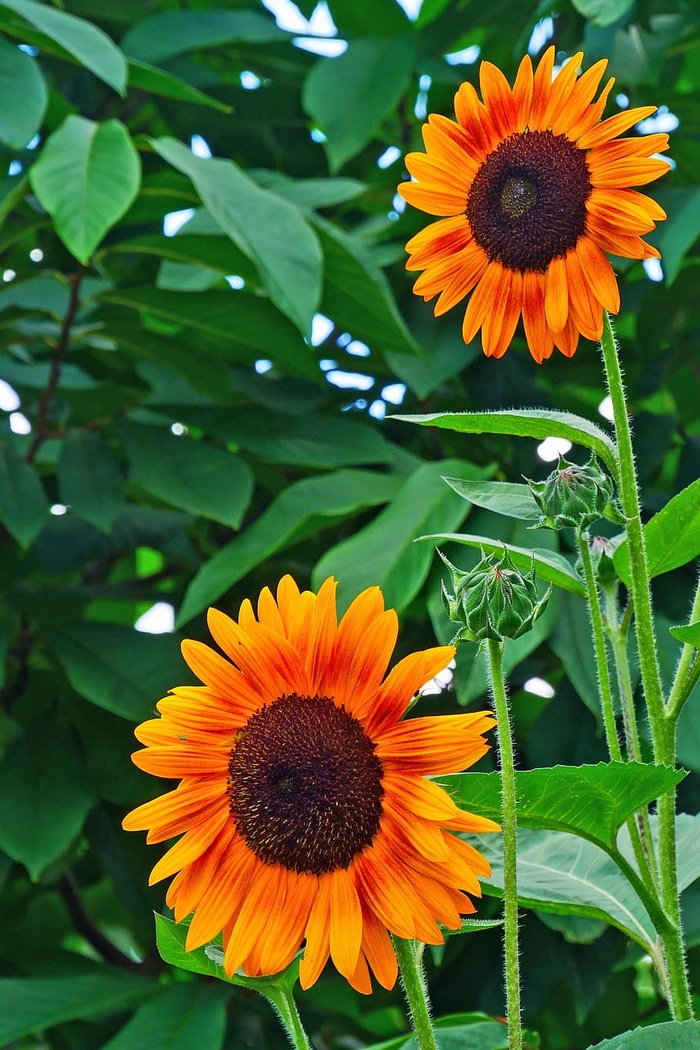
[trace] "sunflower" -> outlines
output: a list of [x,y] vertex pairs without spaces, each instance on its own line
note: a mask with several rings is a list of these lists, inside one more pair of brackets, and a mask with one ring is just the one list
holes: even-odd
[[442,944],[441,926],[458,929],[461,915],[475,911],[468,894],[481,896],[477,875],[489,875],[489,865],[476,849],[452,833],[499,830],[494,822],[465,812],[428,776],[459,771],[477,761],[489,748],[482,735],[495,722],[489,712],[401,720],[417,690],[450,663],[454,647],[438,647],[406,656],[384,677],[397,637],[397,613],[386,610],[378,587],[360,593],[338,624],[333,578],[327,579],[317,594],[300,591],[288,575],[279,584],[276,600],[266,587],[258,597],[257,618],[249,601],[243,601],[237,622],[215,610],[209,610],[209,630],[226,657],[197,641],[183,641],[183,656],[204,686],[178,687],[157,704],[161,717],[140,724],[135,735],[146,747],[132,756],[135,764],[152,775],[182,779],[177,788],[133,810],[122,823],[126,830],[149,830],[147,841],[158,842],[182,835],[153,868],[150,883],[175,875],[165,899],[179,921],[194,912],[185,943],[190,951],[223,934],[224,966],[229,977],[240,967],[251,977],[279,972],[287,966],[305,941],[299,977],[304,988],[314,984],[329,958],[357,991],[371,992],[370,968],[384,988],[394,987],[398,966],[389,934]]
[[553,77],[554,47],[547,49],[534,72],[528,55],[522,60],[512,89],[497,66],[484,61],[480,68],[481,101],[471,83],[462,84],[455,97],[456,122],[435,114],[422,129],[426,153],[410,153],[405,164],[415,180],[399,185],[399,192],[407,202],[440,219],[408,241],[408,270],[423,270],[413,289],[427,301],[438,295],[434,314],[443,314],[471,293],[463,324],[463,338],[469,344],[480,328],[485,355],[500,358],[507,350],[521,314],[529,350],[538,363],[551,356],[555,346],[566,356],[574,355],[580,334],[595,341],[601,338],[603,311],[618,312],[620,300],[616,279],[606,252],[633,259],[660,258],[659,252],[642,239],[666,214],[656,202],[629,187],[644,185],[663,175],[670,167],[655,155],[669,146],[666,133],[622,139],[617,137],[656,110],[652,106],[629,109],[600,121],[614,80],[610,79],[593,102],[608,62],[602,59],[578,77],[584,54],[576,53]]

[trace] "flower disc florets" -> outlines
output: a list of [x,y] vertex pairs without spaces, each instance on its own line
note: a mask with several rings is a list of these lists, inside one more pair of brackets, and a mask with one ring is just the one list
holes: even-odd
[[588,462],[582,466],[568,461],[560,455],[557,468],[543,481],[538,482],[526,479],[535,500],[542,513],[542,518],[532,527],[559,530],[565,527],[586,529],[592,523],[604,517],[621,525],[625,520],[614,502],[615,492],[612,479],[601,470],[596,457],[593,453]]
[[482,558],[472,571],[465,572],[457,568],[441,553],[442,559],[450,570],[453,593],[449,592],[443,583],[443,601],[450,619],[462,625],[452,644],[463,640],[479,642],[488,638],[500,641],[505,637],[516,638],[528,631],[544,610],[549,599],[551,589],[539,600],[535,575],[534,558],[530,569],[525,574],[516,568],[505,547],[503,553],[496,557],[482,553]]

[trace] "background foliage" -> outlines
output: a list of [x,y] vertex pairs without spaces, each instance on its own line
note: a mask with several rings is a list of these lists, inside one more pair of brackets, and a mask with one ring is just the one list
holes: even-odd
[[[460,310],[438,320],[412,293],[402,245],[426,220],[395,198],[405,150],[418,147],[426,109],[450,115],[455,87],[477,75],[477,51],[512,75],[528,45],[536,54],[550,34],[562,56],[584,47],[587,64],[607,55],[617,81],[615,106],[661,104],[660,131],[672,126],[672,171],[655,193],[670,215],[653,239],[664,253],[663,272],[620,259],[622,340],[647,512],[653,514],[700,473],[698,234],[700,230],[700,18],[683,0],[425,1],[412,21],[394,0],[327,0],[344,54],[322,58],[299,45],[320,23],[288,31],[256,0],[0,1],[0,252],[0,584],[0,1045],[79,1050],[281,1048],[285,1040],[268,1006],[252,992],[169,969],[155,952],[152,910],[163,911],[163,888],[145,888],[158,851],[119,829],[124,811],[160,791],[156,783],[131,766],[132,731],[168,687],[188,681],[178,640],[206,636],[203,613],[209,603],[234,614],[241,600],[290,571],[303,586],[337,575],[343,606],[363,587],[378,582],[403,618],[399,655],[450,637],[439,602],[439,568],[431,544],[415,537],[464,529],[476,535],[571,553],[566,534],[537,533],[459,497],[459,482],[545,476],[538,439],[456,433],[384,419],[385,413],[543,406],[574,411],[605,425],[597,410],[604,396],[598,350],[584,341],[574,358],[534,365],[520,338],[500,363],[460,341]],[[624,818],[614,783],[580,817],[591,856],[572,858],[568,835],[538,826],[536,789],[524,824],[528,850],[549,873],[524,885],[523,958],[526,1023],[550,1050],[584,1047],[629,1028],[668,1019],[634,930],[646,920],[606,868],[605,843]],[[605,758],[586,610],[574,582],[554,595],[546,616],[507,650],[521,768],[592,763]],[[319,1048],[359,1047],[400,1037],[406,1026],[400,990],[360,998],[330,970],[299,1004]],[[503,1013],[498,929],[451,939],[428,963],[435,1014]],[[467,644],[460,651],[452,689],[423,700],[423,713],[485,705],[485,669]],[[662,625],[683,622],[695,576],[671,558],[661,563],[654,596]],[[700,771],[700,699],[696,694],[683,715],[680,760],[694,773]],[[502,1047],[502,1026],[475,1015],[454,1046]],[[691,887],[684,897],[695,985],[700,981],[700,892]],[[686,883],[695,880],[696,826],[688,815],[681,830]],[[174,608],[177,629],[151,635],[133,625],[158,602],[161,630]],[[690,776],[679,786],[682,811],[700,809],[697,782]],[[663,665],[670,675],[680,645],[663,627]],[[696,498],[683,512],[684,535],[700,531]],[[447,544],[450,559],[467,565],[468,549]],[[553,697],[533,694],[533,677],[551,684]],[[316,0],[299,0],[297,15],[312,18]],[[498,915],[498,901],[486,896],[480,917]],[[582,891],[578,862],[597,874]]]

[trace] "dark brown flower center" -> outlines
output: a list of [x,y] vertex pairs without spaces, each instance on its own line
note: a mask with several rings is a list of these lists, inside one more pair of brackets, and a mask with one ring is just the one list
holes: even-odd
[[485,159],[474,179],[467,201],[466,214],[475,239],[491,260],[497,260],[510,269],[544,271],[554,258],[564,256],[585,231],[586,203],[592,189],[585,153],[564,135],[555,135],[550,131],[526,131],[509,136]]
[[384,768],[375,753],[375,745],[365,733],[360,722],[326,696],[283,696],[256,712],[237,736],[229,764],[230,811],[249,848],[266,864],[279,863],[293,871],[319,875],[349,866],[354,857],[370,845],[378,831],[384,793],[381,783]]

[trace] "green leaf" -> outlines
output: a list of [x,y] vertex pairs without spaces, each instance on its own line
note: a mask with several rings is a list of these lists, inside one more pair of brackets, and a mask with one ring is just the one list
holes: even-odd
[[572,0],[573,7],[584,17],[595,25],[603,28],[612,25],[620,19],[634,6],[634,0]]
[[46,640],[54,651],[75,691],[89,701],[126,719],[141,721],[153,713],[157,701],[171,688],[190,676],[180,655],[178,639],[173,635],[146,635],[129,628],[113,624],[79,623],[65,625],[51,624],[47,630]]
[[49,507],[40,482],[34,470],[20,458],[12,445],[5,441],[0,440],[0,521],[23,548],[28,548],[47,522]]
[[262,189],[232,161],[197,157],[181,143],[171,138],[151,139],[152,146],[164,160],[191,178],[206,208],[224,231],[255,264],[270,298],[297,326],[305,337],[310,334],[312,318],[320,303],[322,275],[322,252],[316,235],[297,208],[273,193]]
[[[25,865],[33,881],[37,881],[46,867],[62,855],[78,835],[95,800],[86,785],[80,757],[66,728],[40,718],[26,727],[24,736],[14,741],[0,764],[0,848],[16,861]],[[5,1011],[0,1018],[0,1031]]]
[[268,301],[261,297],[230,290],[182,294],[146,286],[142,288],[126,288],[103,294],[102,301],[129,307],[142,313],[197,330],[212,338],[206,343],[206,354],[225,360],[237,360],[245,353],[244,359],[252,362],[263,354],[283,366],[285,371],[317,379],[318,369],[314,357],[293,325]]
[[14,12],[62,47],[80,63],[120,94],[125,95],[127,76],[127,64],[123,53],[103,31],[89,22],[48,5],[30,0],[0,0],[0,5]]
[[240,41],[252,44],[263,44],[289,40],[288,34],[279,29],[271,18],[260,11],[245,10],[233,11],[216,10],[212,11],[168,11],[153,15],[141,21],[127,32],[121,43],[124,52],[130,57],[157,64],[181,54],[200,48],[219,46]]
[[158,997],[142,1005],[115,1037],[104,1044],[103,1050],[200,1050],[221,1050],[226,1033],[228,993],[220,987],[197,982],[177,984]]
[[674,626],[669,628],[671,635],[679,641],[683,643],[700,647],[700,620],[688,625]]
[[503,543],[486,536],[451,533],[441,533],[421,536],[419,540],[445,542],[456,542],[478,549],[482,548],[488,553],[501,553],[505,545],[517,569],[524,571],[529,569],[534,559],[537,578],[545,582],[549,582],[565,590],[578,595],[585,596],[585,589],[583,583],[569,562],[562,554],[541,548],[528,549]]
[[462,498],[475,505],[503,515],[525,521],[538,521],[542,516],[528,485],[503,482],[487,482],[445,477],[444,481]]
[[251,169],[248,173],[261,187],[272,190],[278,195],[301,208],[310,210],[330,207],[355,198],[366,192],[370,188],[364,183],[354,178],[314,178],[300,179],[287,177],[281,173],[264,169]]
[[[508,1036],[505,1021],[492,1018],[485,1014],[473,1012],[465,1014],[456,1014],[436,1019],[434,1025],[437,1031],[440,1050],[508,1050]],[[365,1050],[418,1050],[415,1036],[404,1035],[378,1044],[372,1044]],[[538,1038],[533,1033],[523,1030],[523,1050],[534,1050],[539,1044]]]
[[101,435],[94,432],[82,431],[72,431],[65,439],[57,468],[57,477],[61,501],[72,508],[76,514],[105,532],[109,532],[115,519],[125,506],[122,491],[124,480],[121,470]]
[[[520,827],[575,833],[606,849],[615,849],[618,830],[631,814],[678,784],[687,775],[685,771],[650,764],[610,762],[589,766],[561,766],[516,772],[518,823]],[[500,792],[500,773],[462,773],[443,778],[442,783],[458,804],[480,815],[498,820],[501,811]]]
[[665,188],[663,194],[659,194],[659,201],[667,212],[668,218],[654,235],[653,242],[661,250],[666,284],[671,286],[680,271],[684,258],[697,239],[700,232],[700,186]]
[[562,662],[566,675],[582,701],[602,725],[602,713],[590,619],[586,605],[573,595],[564,594],[560,596],[558,613],[550,643],[553,650]]
[[215,554],[195,575],[186,593],[178,618],[178,624],[183,624],[220,597],[252,568],[304,536],[323,529],[367,507],[383,503],[390,499],[402,479],[397,476],[370,472],[345,470],[321,477],[310,477],[289,485],[246,530]]
[[[688,563],[700,553],[700,478],[672,498],[644,527],[644,532],[650,576],[655,577]],[[616,569],[624,583],[629,585],[631,581],[628,543],[624,539],[615,552],[613,560]]]
[[116,119],[100,124],[79,116],[70,115],[48,139],[38,159],[30,170],[30,180],[34,193],[54,221],[56,231],[66,246],[82,264],[86,263],[105,235],[126,212],[138,193],[140,181],[140,160],[126,128]]
[[366,340],[373,347],[383,350],[394,350],[412,354],[421,352],[399,311],[390,286],[383,272],[373,261],[366,247],[360,240],[345,233],[332,223],[317,217],[314,221],[323,247],[325,263],[325,280],[320,309],[327,316],[333,319],[336,325],[351,332],[355,338]]
[[371,585],[380,585],[387,605],[401,611],[414,599],[428,574],[434,555],[431,547],[413,542],[425,529],[441,524],[460,525],[470,509],[444,485],[441,475],[444,471],[457,471],[467,477],[482,476],[489,471],[461,461],[449,460],[421,465],[404,483],[389,504],[365,527],[327,552],[317,564],[312,575],[313,586],[318,587],[328,575],[338,578],[338,606],[343,610],[360,591]]
[[695,1020],[682,1021],[670,1021],[635,1029],[605,1040],[592,1046],[588,1050],[663,1050],[700,1050],[700,1022]]
[[492,412],[438,413],[422,415],[396,415],[391,418],[426,426],[434,426],[462,433],[478,433],[505,434],[520,437],[529,437],[541,440],[551,436],[563,438],[591,449],[606,463],[612,473],[616,474],[616,454],[614,442],[601,428],[583,417],[570,413],[539,409],[522,409],[518,410],[501,410]]
[[130,1009],[158,991],[157,982],[128,975],[101,966],[95,974],[74,974],[64,977],[48,978],[40,977],[0,979],[0,999],[3,1003],[3,1009],[0,1013],[0,1045],[6,1046],[24,1037],[75,1019],[85,1020],[96,1016]]
[[137,59],[130,59],[128,69],[129,87],[138,89],[148,93],[208,107],[227,113],[233,112],[231,106],[201,91],[173,73],[163,70]]
[[48,93],[45,80],[38,64],[34,58],[0,36],[0,97],[12,100],[12,104],[0,106],[0,141],[13,149],[23,149],[31,140],[41,125],[47,105]]
[[320,59],[312,69],[304,85],[302,100],[306,110],[321,128],[327,140],[324,144],[332,171],[336,172],[345,162],[358,153],[371,139],[384,118],[393,111],[405,91],[416,55],[415,37],[405,35],[384,39],[363,38],[351,40],[347,49],[340,57]]
[[185,436],[175,437],[169,429],[127,424],[119,432],[131,462],[130,479],[158,498],[171,505],[238,529],[251,498],[253,489],[253,478],[249,467],[241,457]]

